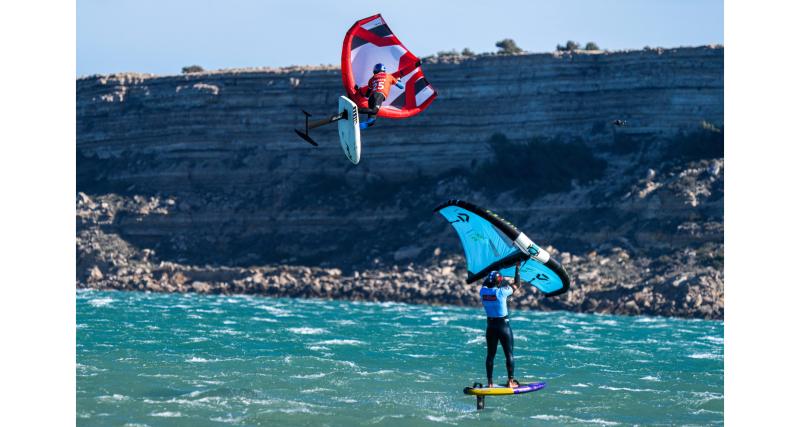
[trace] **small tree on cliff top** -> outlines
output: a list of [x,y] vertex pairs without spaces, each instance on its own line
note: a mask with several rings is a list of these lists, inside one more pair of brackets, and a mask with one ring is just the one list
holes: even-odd
[[570,40],[568,40],[565,46],[560,45],[560,44],[556,46],[557,51],[574,51],[579,50],[580,46],[577,42]]
[[598,45],[594,42],[587,42],[584,48],[586,50],[601,50]]
[[190,73],[197,73],[206,71],[200,66],[198,65],[191,65],[189,66],[184,66],[181,71],[181,72],[185,74]]
[[513,39],[503,39],[503,40],[496,42],[495,46],[499,48],[498,54],[518,54],[524,51],[519,47],[517,45]]

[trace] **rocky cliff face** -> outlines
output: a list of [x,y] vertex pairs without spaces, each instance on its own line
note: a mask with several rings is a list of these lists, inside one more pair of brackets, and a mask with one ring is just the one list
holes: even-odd
[[[346,275],[357,269],[440,263],[442,257],[460,252],[455,234],[430,209],[448,198],[463,198],[501,213],[540,243],[578,254],[610,257],[622,250],[639,269],[603,277],[604,269],[596,265],[598,277],[585,273],[577,285],[638,286],[667,270],[677,273],[686,265],[687,285],[713,287],[717,302],[691,303],[711,307],[703,316],[721,316],[723,187],[723,50],[720,46],[590,54],[545,54],[432,60],[425,64],[426,74],[441,95],[423,115],[407,120],[382,120],[363,135],[362,163],[353,167],[341,152],[333,126],[314,134],[321,146],[315,149],[295,136],[291,129],[301,126],[301,109],[329,115],[342,91],[338,68],[303,67],[274,70],[236,70],[177,76],[157,76],[126,74],[82,78],[77,81],[78,218],[79,240],[78,283],[84,286],[99,275],[107,279],[132,259],[236,269],[275,263],[340,268]],[[662,257],[661,267],[644,272]],[[622,127],[611,124],[617,119],[627,122]]]

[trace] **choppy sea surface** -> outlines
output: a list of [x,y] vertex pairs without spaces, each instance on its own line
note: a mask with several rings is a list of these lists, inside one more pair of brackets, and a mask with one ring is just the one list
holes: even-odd
[[[723,423],[723,322],[646,317],[605,316],[557,312],[513,311],[510,318],[515,338],[516,375],[522,381],[546,381],[546,389],[526,395],[487,397],[485,411],[476,411],[475,397],[463,395],[462,388],[484,380],[484,316],[479,308],[255,297],[121,292],[77,291],[77,425],[82,426],[415,426],[682,425],[706,425]],[[505,381],[504,359],[500,349],[495,364],[496,382]]]

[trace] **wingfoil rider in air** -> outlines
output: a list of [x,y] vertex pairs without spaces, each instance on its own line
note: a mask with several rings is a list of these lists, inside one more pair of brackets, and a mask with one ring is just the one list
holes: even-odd
[[504,283],[504,277],[497,271],[491,271],[484,281],[480,291],[481,300],[487,315],[487,327],[486,331],[487,353],[485,364],[489,388],[493,386],[493,370],[498,341],[502,346],[505,355],[508,378],[507,387],[517,388],[519,384],[514,377],[514,365],[513,352],[514,340],[508,317],[507,298],[520,289],[520,266],[519,261],[516,265],[514,282],[510,286]]
[[354,87],[357,92],[368,99],[368,108],[359,108],[359,113],[368,115],[367,120],[360,123],[360,128],[365,129],[374,125],[378,113],[383,103],[388,96],[392,86],[395,85],[400,89],[404,89],[404,85],[400,83],[398,79],[391,74],[387,73],[385,65],[381,63],[377,63],[373,69],[373,75],[370,79],[366,87],[361,88],[357,85]]

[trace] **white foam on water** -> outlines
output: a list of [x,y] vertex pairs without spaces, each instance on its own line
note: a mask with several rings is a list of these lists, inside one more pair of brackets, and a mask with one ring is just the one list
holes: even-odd
[[710,336],[702,336],[701,339],[709,341],[715,344],[724,344],[724,338],[720,337]]
[[461,331],[468,333],[473,333],[482,334],[486,331],[476,328],[454,325],[455,326],[450,326]]
[[715,411],[704,409],[700,409],[695,411],[690,411],[690,413],[694,415],[709,414],[719,415],[722,416],[724,412],[720,411]]
[[356,323],[355,321],[347,319],[348,320],[333,320],[329,322],[344,326],[351,325],[355,325]]
[[275,307],[263,305],[257,305],[256,308],[264,310],[276,317],[287,317],[292,316],[291,312],[287,310]]
[[573,384],[572,387],[586,388],[591,386],[590,385],[581,383],[577,383],[579,384]]
[[605,426],[613,426],[620,424],[617,422],[605,420],[599,418],[589,419],[584,419],[562,415],[534,415],[529,418],[545,421],[557,421],[560,423],[578,423],[597,424]]
[[723,360],[723,356],[717,354],[709,353],[693,353],[688,356],[689,358],[698,359]]
[[317,379],[325,377],[328,373],[315,373],[317,374],[297,375],[292,375],[291,378],[302,379]]
[[189,340],[189,342],[196,343],[208,341],[209,339],[205,337],[190,337]]
[[88,303],[94,307],[104,307],[109,305],[114,302],[114,299],[113,299],[109,297],[103,297],[101,298],[97,298],[89,300]]
[[599,350],[597,348],[589,347],[582,346],[574,344],[567,344],[566,347],[571,349],[578,350],[586,351],[590,351],[594,352]]
[[307,346],[308,349],[314,351],[330,351],[330,348],[328,347],[316,345]]
[[278,320],[269,318],[253,317],[251,317],[251,320],[262,322],[274,323],[278,323]]
[[395,371],[391,370],[387,370],[383,369],[385,370],[379,370],[374,372],[362,371],[357,372],[358,375],[365,376],[382,375],[394,373]]
[[366,344],[362,341],[351,339],[334,339],[330,340],[326,340],[314,343],[316,345],[362,345]]
[[230,414],[226,417],[216,417],[210,418],[211,421],[218,422],[234,424],[240,424],[240,423],[243,419],[243,417],[234,417]]
[[643,356],[651,356],[651,354],[640,350],[634,349],[623,349],[622,351],[626,353]]
[[457,425],[457,422],[454,422],[451,417],[445,416],[437,416],[427,415],[426,418],[427,420],[446,424],[451,425]]
[[97,400],[106,402],[119,401],[124,401],[129,399],[129,397],[127,396],[122,395],[118,394],[114,394],[112,395],[107,395],[99,396],[98,395]]
[[209,360],[204,358],[198,357],[192,357],[192,358],[185,361],[185,362],[190,363],[206,363],[210,362]]
[[581,394],[580,392],[569,390],[558,390],[555,392],[559,394],[572,395],[576,395]]
[[229,320],[225,320],[221,323],[228,325],[237,324],[237,322],[235,321]]
[[225,329],[212,330],[211,333],[214,334],[237,335],[239,335],[243,333],[229,328],[223,328]]
[[299,335],[316,335],[323,334],[328,332],[326,329],[320,328],[300,327],[298,328],[288,328],[289,332]]
[[466,344],[468,344],[469,345],[478,343],[483,342],[485,341],[485,337],[478,337],[468,340]]
[[402,354],[413,358],[434,358],[437,356],[433,355],[415,354]]
[[317,387],[316,388],[306,389],[299,391],[302,393],[316,393],[326,391],[332,391],[332,389]]
[[150,416],[157,417],[167,417],[169,418],[180,417],[184,416],[179,412],[169,411],[165,411],[163,412],[154,412],[149,414]]
[[335,363],[347,366],[353,368],[358,368],[358,365],[355,363],[351,361],[341,360],[334,360]]
[[650,375],[642,377],[641,376],[640,380],[648,381],[659,382],[662,380],[655,376],[648,376]]
[[697,398],[694,404],[703,404],[713,400],[720,400],[724,399],[724,395],[720,393],[708,392],[690,392],[691,395]]
[[601,385],[599,388],[612,391],[618,391],[639,392],[657,392],[657,390],[649,389],[627,388],[629,387],[617,387]]
[[560,419],[564,417],[565,416],[548,415],[542,414],[544,415],[535,415],[530,417],[530,418],[539,420],[548,421],[555,421]]

